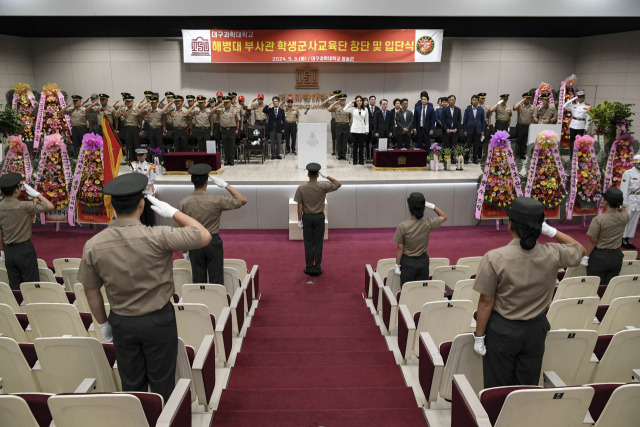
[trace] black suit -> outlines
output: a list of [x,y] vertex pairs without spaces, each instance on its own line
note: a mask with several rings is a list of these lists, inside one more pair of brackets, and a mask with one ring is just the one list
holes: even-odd
[[369,117],[369,133],[365,135],[365,156],[372,159],[372,148],[377,148],[377,139],[372,133],[374,126],[373,122],[376,114],[381,109],[377,106],[368,106],[366,109],[368,113]]
[[[407,109],[406,111],[401,109],[396,113],[397,139],[397,148],[410,148],[411,142],[411,133],[413,129],[413,112]],[[407,133],[403,133],[403,129],[407,129]]]
[[[445,107],[443,113],[443,148],[450,148],[454,145],[457,145],[461,133],[462,115],[461,108],[455,107],[452,115],[450,107]],[[453,133],[454,129],[458,132]],[[449,129],[449,133],[445,132]]]
[[[393,110],[386,110],[386,114],[383,114],[383,110],[378,109],[374,115],[372,133],[373,134],[372,138],[376,138],[375,139],[376,146],[379,138],[388,138],[388,146],[390,146],[395,124],[395,115]],[[376,137],[376,133],[378,136]]]

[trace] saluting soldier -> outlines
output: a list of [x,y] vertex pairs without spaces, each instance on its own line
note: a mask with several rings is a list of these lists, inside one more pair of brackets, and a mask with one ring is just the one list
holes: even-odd
[[145,104],[142,109],[137,112],[138,116],[142,116],[149,129],[148,130],[149,146],[152,148],[160,148],[164,154],[163,131],[163,115],[162,111],[158,106],[158,94],[153,94],[150,98],[149,103]]
[[[306,167],[308,174],[309,181],[305,184],[299,186],[296,191],[294,198],[298,205],[298,226],[303,229],[303,234],[305,253],[305,265],[304,273],[311,276],[320,276],[323,272],[321,267],[325,224],[324,208],[326,193],[335,191],[343,185],[336,179],[319,172],[322,166],[317,163],[309,163]],[[327,182],[318,183],[318,174],[331,182]]]
[[[189,118],[195,106],[195,104],[190,108],[188,109],[183,106],[184,102],[184,98],[180,95],[176,95],[172,105],[171,103],[164,108],[162,112],[169,115],[173,118],[173,136],[174,148],[176,152],[186,152],[188,147],[188,140],[187,129],[189,125]],[[168,109],[175,103],[175,110],[168,113]]]
[[[140,148],[135,150],[136,151],[137,161],[132,162],[132,173],[137,173],[145,175],[148,180],[145,190],[145,194],[155,196],[154,185],[157,177],[157,173],[155,164],[147,162],[146,160],[148,152],[146,148]],[[141,223],[148,226],[155,226],[155,217],[151,208],[151,204],[148,199],[145,199],[145,204],[144,209],[140,218]]]
[[[211,235],[200,223],[169,205],[149,195],[154,211],[162,217],[173,219],[181,228],[164,226],[148,227],[141,224],[139,219],[144,207],[143,196],[147,183],[146,175],[131,173],[116,177],[104,186],[103,193],[109,195],[117,216],[108,227],[85,243],[77,280],[83,284],[88,304],[106,342],[113,342],[123,391],[151,392],[160,394],[166,403],[174,389],[178,339],[174,308],[171,301],[175,291],[172,270],[172,256],[175,251],[184,251],[204,247],[211,241]],[[101,289],[104,285],[110,309],[110,313],[107,319]]]
[[514,105],[513,110],[517,112],[516,136],[517,144],[517,151],[516,155],[522,159],[526,159],[526,151],[529,127],[533,119],[534,106],[531,103],[531,96],[527,91],[521,96],[524,98]]
[[284,111],[285,111],[285,142],[286,154],[293,153],[291,154],[296,155],[296,144],[297,130],[300,117],[300,113],[298,109],[293,106],[293,98],[289,97],[287,100]]
[[490,130],[491,124],[491,114],[492,116],[491,108],[485,104],[486,100],[486,93],[482,92],[478,94],[479,102],[479,106],[484,109],[485,115],[485,136],[487,136],[491,134]]
[[78,156],[84,135],[92,130],[90,122],[87,117],[87,111],[82,105],[82,97],[79,95],[72,95],[73,105],[65,107],[60,113],[62,115],[70,115],[70,122],[72,129],[72,136],[73,156],[76,157]]
[[340,94],[337,102],[336,101],[328,107],[328,111],[333,113],[335,118],[336,126],[335,152],[338,157],[338,160],[346,160],[347,144],[350,132],[350,121],[351,115],[345,111],[347,94]]
[[188,95],[184,98],[187,100],[187,104],[186,108],[190,108],[194,106],[196,97],[193,95]]
[[[159,105],[163,112],[164,121],[163,128],[163,136],[173,139],[173,116],[172,114],[175,110],[175,93],[168,91],[164,93],[166,102],[160,102]],[[165,110],[165,107],[169,107]]]
[[550,105],[550,93],[545,93],[540,95],[540,99],[542,100],[542,104],[536,107],[533,114],[533,122],[536,123],[548,124],[549,123],[556,123],[558,115],[557,108],[556,110],[555,106]]
[[569,125],[570,129],[570,159],[572,158],[574,141],[577,135],[583,135],[589,124],[589,117],[587,113],[591,106],[585,102],[586,91],[580,90],[576,93],[576,97],[569,99],[563,106],[563,108],[570,111],[572,118]]
[[250,106],[251,109],[254,113],[254,125],[263,126],[266,128],[268,121],[268,116],[263,112],[264,106],[265,108],[264,101],[264,94],[260,93],[258,96],[251,101]]
[[206,105],[206,97],[202,95],[197,95],[197,108],[195,108],[192,114],[193,122],[193,128],[192,135],[197,139],[198,151],[202,152],[206,152],[206,141],[212,137],[213,133],[213,124],[211,120],[211,111],[207,110]]
[[[89,98],[83,104],[85,107],[86,115],[88,121],[92,130],[92,132],[97,133],[101,126],[98,120],[96,112],[93,107],[97,105],[99,101],[97,93],[92,93]],[[92,103],[87,106],[85,105],[90,102]]]
[[115,109],[108,104],[109,100],[109,95],[107,94],[101,93],[98,95],[99,101],[94,101],[89,108],[96,117],[97,121],[97,128],[94,132],[102,136],[103,135],[102,128],[102,117],[105,115],[111,126],[111,127],[115,129]]
[[217,108],[217,110],[220,120],[222,145],[225,157],[224,165],[234,166],[235,148],[235,137],[240,131],[242,122],[239,112],[231,106],[231,98],[226,96],[223,100],[223,106]]
[[212,100],[214,101],[211,107],[211,115],[213,123],[213,136],[219,146],[221,145],[221,130],[219,112],[216,107],[221,107],[223,104],[223,96],[222,92],[218,91],[216,97]]
[[0,247],[2,251],[0,260],[4,261],[9,279],[9,285],[12,290],[19,290],[22,282],[39,282],[39,275],[36,252],[31,240],[32,231],[33,215],[54,210],[53,204],[27,184],[23,184],[26,192],[29,197],[38,199],[36,202],[18,200],[21,193],[19,186],[22,176],[18,173],[13,172],[0,176],[0,190],[4,199],[0,203]]
[[621,246],[626,249],[635,249],[636,247],[631,243],[630,239],[635,237],[637,225],[640,218],[640,155],[635,155],[632,161],[633,167],[623,173],[621,181],[620,189],[623,193],[624,200],[623,204],[629,213],[630,218],[624,232]]
[[178,207],[180,211],[198,220],[208,231],[212,237],[211,241],[207,246],[189,251],[189,257],[192,267],[194,283],[207,283],[224,284],[224,257],[223,244],[219,234],[220,217],[223,211],[237,209],[247,203],[247,199],[236,189],[218,177],[212,177],[215,184],[219,187],[227,190],[231,196],[212,195],[207,193],[209,173],[212,169],[210,165],[200,163],[191,167],[188,171],[191,175],[191,180],[194,186],[194,192],[180,201]]
[[153,91],[147,90],[144,92],[145,97],[139,101],[136,105],[136,109],[140,109],[143,104],[147,104],[149,103],[151,98],[154,93]]
[[123,134],[129,158],[135,158],[135,150],[141,147],[140,146],[141,118],[137,115],[138,111],[133,104],[134,96],[130,94],[126,93],[123,96],[124,103],[119,107],[115,114],[116,118],[124,117],[124,127]]
[[495,127],[496,131],[501,130],[505,131],[509,131],[510,124],[512,115],[512,111],[507,105],[509,94],[503,94],[499,96],[501,97],[500,101],[490,109],[490,113],[496,112],[496,118]]

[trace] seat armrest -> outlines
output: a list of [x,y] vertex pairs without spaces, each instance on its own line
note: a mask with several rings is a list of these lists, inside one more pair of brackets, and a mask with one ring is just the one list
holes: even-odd
[[191,403],[190,380],[186,379],[179,379],[171,395],[165,405],[160,415],[156,424],[156,427],[169,427],[173,425],[191,425]]
[[458,374],[453,376],[452,410],[451,413],[452,417],[451,422],[451,427],[465,427],[469,426],[488,427],[492,426],[487,413],[466,377],[466,376]]
[[373,274],[373,270],[371,265],[366,263],[365,268],[365,295],[368,300],[372,297]]
[[258,300],[260,296],[259,291],[259,276],[258,265],[254,265],[251,270],[249,274],[251,278],[251,283],[252,291],[251,296],[253,300]]
[[632,369],[632,374],[631,379],[632,377],[632,382],[640,382],[640,369]]
[[93,392],[96,388],[96,379],[94,378],[85,378],[79,385],[75,390],[74,393],[79,394],[84,394]]
[[0,395],[4,394],[3,382],[3,378],[1,376],[0,378]]
[[421,332],[420,337],[421,344],[420,347],[418,372],[419,374],[419,382],[428,404],[437,400],[444,370],[444,362],[431,336],[428,332]]
[[215,347],[213,335],[206,335],[203,340],[195,356],[192,368],[192,377],[194,381],[195,388],[199,403],[205,407],[205,412],[209,412],[208,404],[215,387]]
[[385,285],[382,289],[382,319],[388,334],[395,328],[395,323],[393,317],[394,313],[397,313],[397,309],[398,303],[390,288]]
[[231,312],[229,308],[224,307],[216,324],[215,334],[218,346],[218,353],[220,360],[226,364],[230,355],[232,342],[232,327]]
[[238,288],[235,292],[233,296],[229,305],[232,317],[233,327],[233,332],[237,335],[239,335],[243,322],[244,318],[244,314],[242,305],[244,304],[243,295],[242,289]]
[[543,383],[545,388],[554,387],[567,387],[566,383],[563,381],[555,371],[543,371]]
[[402,356],[404,360],[410,358],[413,350],[414,338],[416,327],[413,317],[406,305],[398,305],[398,345]]
[[240,289],[242,289],[244,301],[244,312],[247,313],[249,312],[252,299],[250,285],[251,287],[251,278],[249,275],[245,275],[244,279],[241,282]]

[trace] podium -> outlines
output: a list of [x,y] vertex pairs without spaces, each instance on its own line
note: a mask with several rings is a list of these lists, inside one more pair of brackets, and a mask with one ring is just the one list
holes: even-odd
[[297,138],[298,150],[298,169],[305,169],[308,163],[319,163],[323,169],[327,169],[327,127],[326,123],[298,123],[298,130]]
[[[289,218],[288,222],[289,226],[289,240],[303,240],[303,229],[298,226],[298,205],[293,198],[289,198]],[[328,240],[328,215],[327,202],[325,198],[324,210],[325,218],[325,227],[323,240]]]

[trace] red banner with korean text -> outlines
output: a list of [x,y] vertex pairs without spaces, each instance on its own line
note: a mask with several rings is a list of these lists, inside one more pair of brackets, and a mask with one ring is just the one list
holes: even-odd
[[437,62],[441,61],[443,30],[242,30],[183,30],[184,62],[215,63],[290,63],[313,62],[357,62],[361,63],[388,62]]

